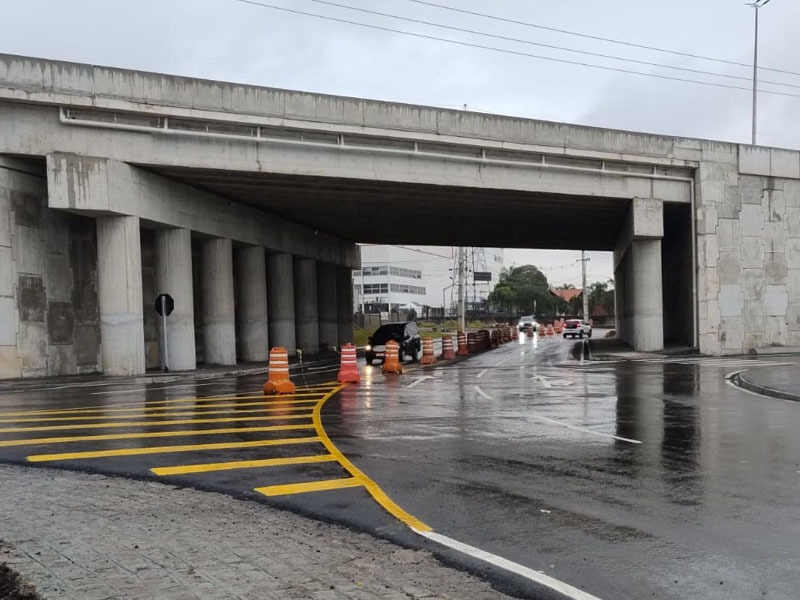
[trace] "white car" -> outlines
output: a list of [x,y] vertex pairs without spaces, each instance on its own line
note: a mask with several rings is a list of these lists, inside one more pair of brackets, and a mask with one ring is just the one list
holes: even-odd
[[586,321],[578,319],[569,319],[564,322],[563,335],[564,338],[571,337],[577,337],[581,338],[586,337],[591,338],[592,334],[592,326]]
[[520,332],[522,332],[532,328],[534,332],[538,329],[539,325],[536,321],[534,316],[524,316],[520,318],[518,328]]

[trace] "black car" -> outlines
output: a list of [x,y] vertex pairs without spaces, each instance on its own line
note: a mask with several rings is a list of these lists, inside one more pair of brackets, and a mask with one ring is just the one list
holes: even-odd
[[379,327],[372,336],[368,338],[368,343],[365,347],[365,358],[368,365],[372,364],[375,359],[384,360],[386,343],[390,340],[394,340],[400,345],[399,352],[399,359],[401,363],[406,357],[410,357],[412,361],[417,361],[421,348],[421,339],[416,321],[403,322],[388,323]]

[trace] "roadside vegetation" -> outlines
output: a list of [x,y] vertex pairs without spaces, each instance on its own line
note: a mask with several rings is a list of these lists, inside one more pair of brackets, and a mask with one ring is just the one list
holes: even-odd
[[37,593],[31,585],[23,581],[19,575],[4,563],[0,564],[0,600],[42,600],[41,596]]

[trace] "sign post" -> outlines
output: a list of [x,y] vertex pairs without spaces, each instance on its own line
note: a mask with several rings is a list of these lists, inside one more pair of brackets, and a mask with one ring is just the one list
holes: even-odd
[[163,372],[168,372],[168,349],[167,326],[167,317],[174,311],[174,300],[169,294],[163,293],[155,299],[155,309],[162,318],[163,342],[162,368]]

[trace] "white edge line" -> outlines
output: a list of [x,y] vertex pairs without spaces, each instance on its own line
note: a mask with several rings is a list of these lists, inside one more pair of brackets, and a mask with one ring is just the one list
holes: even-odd
[[488,370],[484,369],[477,375],[477,378],[481,378],[486,372]]
[[414,532],[426,538],[452,549],[500,568],[544,586],[574,600],[600,600],[599,598],[552,577],[496,555],[434,532],[421,531],[411,528]]

